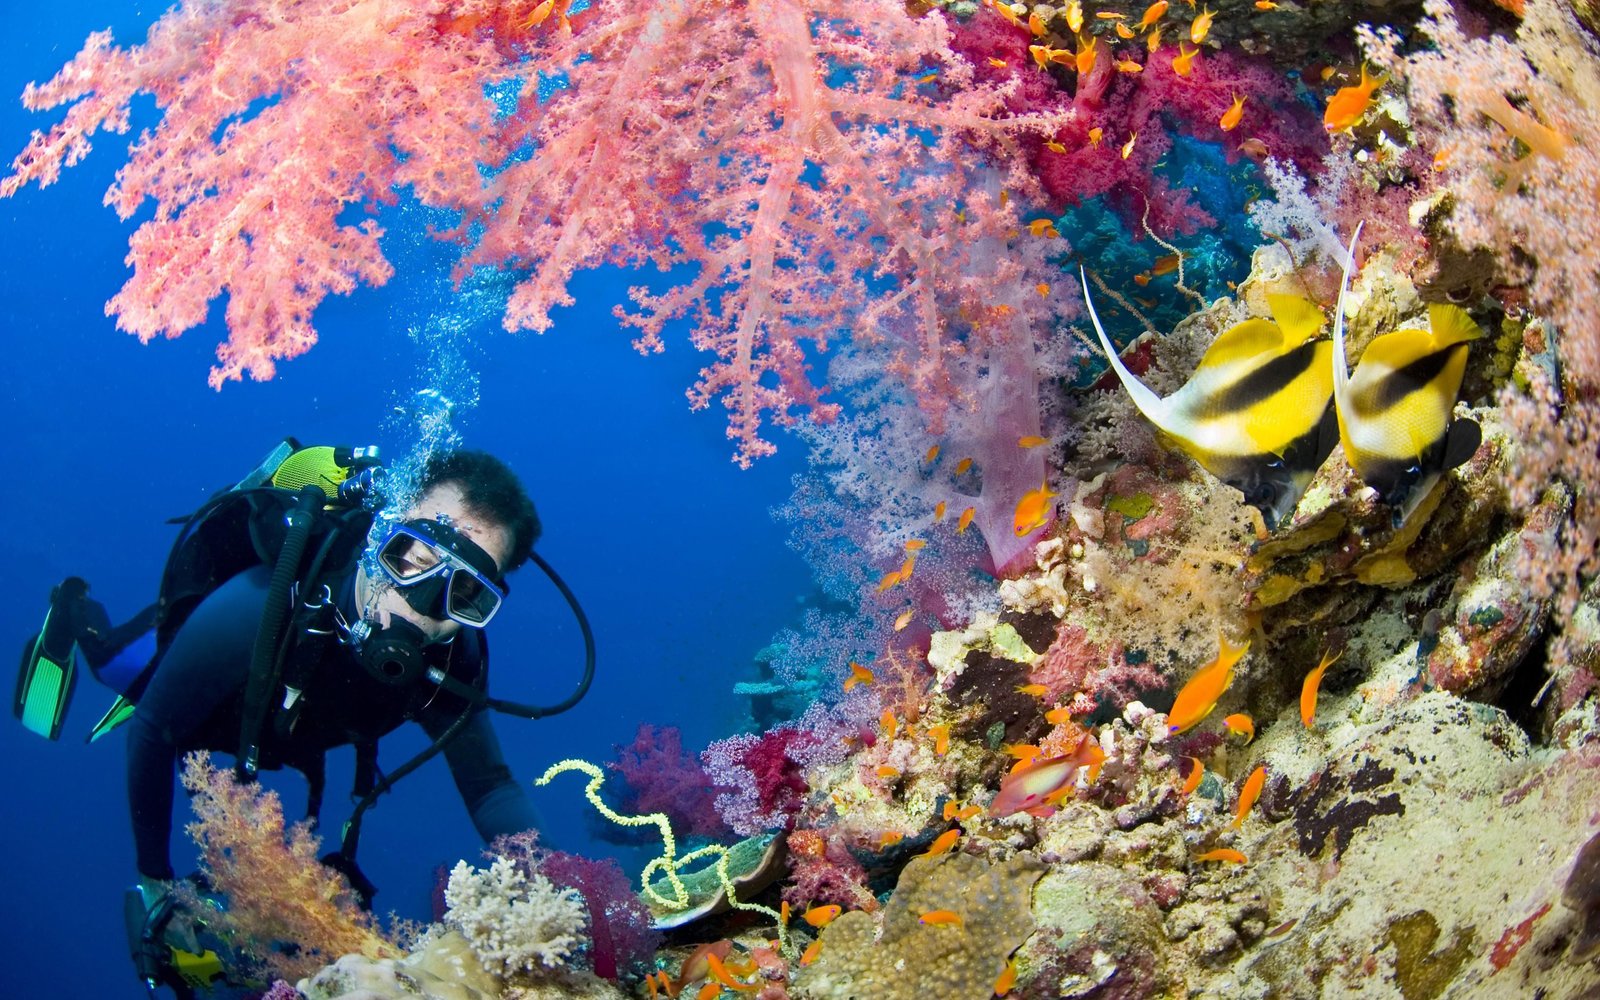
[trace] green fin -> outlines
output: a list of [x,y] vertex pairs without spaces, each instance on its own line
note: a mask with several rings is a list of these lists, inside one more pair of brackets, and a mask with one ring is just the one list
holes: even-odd
[[29,730],[51,740],[59,737],[76,681],[76,644],[72,635],[71,614],[61,609],[87,592],[87,585],[75,577],[54,589],[49,610],[38,634],[24,644],[14,700],[14,715]]
[[103,737],[128,720],[133,715],[136,705],[119,695],[111,706],[91,730],[86,738],[86,742],[92,743]]

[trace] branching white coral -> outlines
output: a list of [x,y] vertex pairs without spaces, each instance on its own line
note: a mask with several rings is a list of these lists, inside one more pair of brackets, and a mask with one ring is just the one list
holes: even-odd
[[542,875],[525,876],[512,862],[498,857],[487,870],[475,870],[463,860],[453,869],[444,895],[448,906],[445,923],[463,934],[486,969],[507,973],[557,967],[585,940],[586,909],[578,891],[558,888]]

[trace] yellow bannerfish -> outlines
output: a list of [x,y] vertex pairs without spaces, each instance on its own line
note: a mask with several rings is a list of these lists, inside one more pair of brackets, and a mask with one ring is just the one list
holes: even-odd
[[1159,397],[1126,368],[1103,329],[1090,299],[1085,275],[1085,296],[1091,320],[1115,372],[1140,411],[1169,439],[1215,477],[1243,493],[1245,502],[1259,509],[1270,531],[1292,513],[1313,475],[1338,442],[1338,429],[1333,413],[1333,379],[1324,372],[1334,357],[1330,342],[1315,339],[1325,321],[1316,304],[1294,296],[1270,294],[1266,297],[1274,319],[1251,318],[1225,331],[1208,349],[1186,385],[1165,398]]
[[1483,336],[1483,330],[1458,305],[1429,304],[1429,329],[1399,329],[1378,336],[1368,345],[1353,375],[1348,373],[1344,337],[1344,309],[1360,228],[1359,224],[1352,239],[1341,282],[1332,347],[1333,382],[1339,435],[1349,465],[1392,509],[1393,526],[1400,527],[1448,471],[1469,460],[1481,442],[1481,428],[1471,419],[1451,419],[1462,380],[1470,342]]
[[1215,660],[1199,669],[1179,691],[1168,715],[1169,733],[1174,735],[1183,733],[1205,719],[1231,684],[1235,666],[1250,648],[1249,640],[1238,646],[1231,645],[1225,636],[1218,634],[1219,652]]

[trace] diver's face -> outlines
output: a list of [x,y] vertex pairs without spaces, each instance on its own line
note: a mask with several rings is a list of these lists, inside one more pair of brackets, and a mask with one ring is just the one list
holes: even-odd
[[[402,520],[425,519],[446,521],[456,530],[486,551],[498,567],[504,567],[510,554],[512,540],[509,530],[495,522],[484,519],[468,511],[459,484],[446,481],[431,488],[404,514]],[[450,638],[462,625],[452,620],[427,617],[412,609],[394,586],[383,586],[374,605],[378,625],[387,627],[395,615],[417,626],[427,635],[430,643]],[[366,579],[363,568],[363,585],[370,587],[373,582]]]

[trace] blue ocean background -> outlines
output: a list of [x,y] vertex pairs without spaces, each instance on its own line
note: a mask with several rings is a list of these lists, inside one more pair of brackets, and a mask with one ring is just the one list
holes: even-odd
[[[223,332],[219,304],[205,327],[146,346],[116,329],[102,308],[126,278],[126,239],[132,228],[100,203],[123,151],[154,114],[146,100],[129,136],[98,136],[95,153],[54,186],[0,202],[0,301],[7,341],[0,409],[5,435],[0,491],[15,502],[0,534],[0,557],[7,568],[0,634],[15,652],[40,624],[50,586],[71,573],[85,576],[116,618],[150,602],[179,517],[244,474],[285,434],[309,443],[378,444],[396,458],[415,445],[414,425],[394,411],[426,387],[478,402],[460,409],[454,422],[467,446],[494,451],[522,474],[546,527],[540,548],[582,599],[598,639],[597,677],[589,697],[571,713],[538,723],[500,716],[496,726],[518,779],[528,782],[554,760],[576,756],[604,762],[645,722],[681,726],[686,749],[738,730],[746,708],[731,686],[753,676],[752,656],[797,615],[811,579],[768,510],[783,501],[804,456],[798,441],[780,438],[779,454],[744,472],[732,465],[721,409],[691,414],[683,393],[703,363],[680,329],[663,356],[639,357],[609,311],[636,277],[608,271],[579,277],[576,305],[544,336],[503,332],[495,302],[503,283],[458,296],[449,284],[450,253],[424,235],[429,217],[404,206],[384,214],[385,248],[399,273],[387,287],[329,300],[315,316],[322,340],[307,356],[281,365],[275,380],[209,389],[205,377]],[[7,859],[0,983],[14,996],[115,998],[144,995],[126,954],[121,893],[135,879],[120,733],[89,747],[82,739],[112,698],[84,671],[61,741],[49,744],[7,717],[0,726],[0,850]],[[359,861],[380,887],[376,910],[426,919],[436,865],[479,859],[480,844],[441,759],[405,780],[366,817]],[[120,44],[136,43],[163,7],[89,0],[68,5],[6,4],[7,30],[0,34],[0,153],[8,163],[31,131],[57,119],[24,111],[18,99],[26,82],[48,80],[92,31],[110,27]],[[516,591],[492,629],[494,694],[544,704],[563,699],[580,678],[580,635],[560,597],[531,565],[512,579]],[[572,852],[623,858],[631,876],[639,866],[624,850],[598,840],[576,776],[532,792],[550,844]],[[323,832],[332,841],[349,809],[350,753],[332,754]],[[409,725],[382,742],[381,764],[393,768],[426,745],[419,729]],[[269,776],[292,819],[304,808],[304,782],[294,773]],[[180,873],[196,867],[180,800],[173,858]]]

